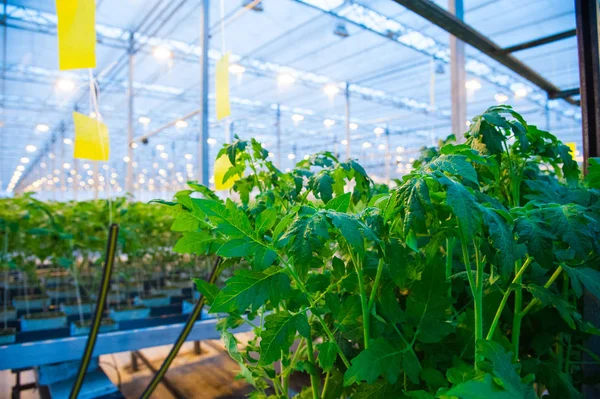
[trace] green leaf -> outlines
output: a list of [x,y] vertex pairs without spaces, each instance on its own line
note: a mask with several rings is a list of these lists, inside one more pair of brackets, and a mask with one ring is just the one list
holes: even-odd
[[200,223],[198,219],[188,212],[183,211],[178,214],[171,227],[171,230],[181,232],[190,231],[194,231],[198,230]]
[[318,361],[321,368],[326,372],[331,370],[338,355],[338,347],[336,343],[327,341],[319,345],[318,348],[319,353],[318,356]]
[[494,382],[492,376],[489,374],[484,374],[483,376],[464,382],[444,392],[444,398],[451,398],[455,397],[461,399],[510,399],[523,398],[520,396],[513,396],[513,394],[503,389]]
[[472,193],[462,185],[454,182],[444,177],[439,180],[447,188],[446,197],[446,203],[452,210],[457,220],[458,227],[461,234],[461,238],[466,241],[470,242],[475,235],[480,231],[482,220],[478,205]]
[[501,274],[508,277],[514,268],[516,248],[512,230],[507,223],[507,221],[493,209],[488,208],[484,206],[479,207],[483,216],[483,220],[488,232],[492,246],[497,252],[496,261],[500,266]]
[[351,198],[351,193],[345,193],[345,194],[337,196],[328,202],[325,208],[329,210],[333,210],[339,212],[346,213],[349,207]]
[[595,297],[600,299],[600,272],[594,269],[588,268],[574,268],[563,266],[564,269],[570,277],[571,284],[577,296],[580,297],[583,293],[582,285]]
[[371,384],[360,384],[355,392],[352,396],[352,399],[386,399],[397,398],[401,397],[401,393],[400,388],[396,389],[394,385],[389,383],[385,380],[380,379]]
[[357,255],[362,258],[365,256],[365,245],[362,230],[367,229],[367,227],[361,224],[359,220],[354,216],[339,212],[329,211],[327,214],[333,224],[347,243],[349,247]]
[[276,313],[266,316],[264,329],[261,333],[260,352],[260,358],[259,363],[264,365],[270,364],[280,359],[282,355],[282,351],[288,352],[290,347],[293,343],[297,332],[302,336],[308,339],[310,338],[310,328],[305,313],[292,314],[287,311],[281,311]]
[[518,243],[525,243],[529,254],[542,266],[548,268],[553,264],[554,257],[553,252],[553,237],[549,230],[548,224],[542,220],[534,216],[519,217],[515,221],[514,232],[519,236]]
[[217,255],[225,257],[245,257],[252,253],[257,249],[261,247],[255,243],[244,238],[236,238],[225,242],[217,251]]
[[581,320],[581,316],[576,311],[575,307],[570,304],[561,297],[553,293],[544,287],[533,284],[530,284],[525,287],[531,294],[541,302],[542,307],[549,306],[553,306],[559,313],[562,319],[568,324],[570,328],[575,329],[575,320]]
[[273,266],[262,272],[256,272],[243,269],[238,270],[234,276],[227,280],[225,287],[219,292],[212,305],[210,311],[211,313],[230,312],[237,312],[242,313],[250,307],[254,310],[263,305],[268,300],[277,303],[281,297],[289,288],[290,283],[286,274],[282,273],[283,269]]
[[514,398],[535,399],[536,397],[532,384],[523,382],[517,371],[520,365],[512,363],[512,354],[508,352],[497,342],[485,340],[476,341],[477,353],[481,354],[487,361],[477,363],[481,371],[490,373],[494,378],[494,383],[499,385]]
[[219,292],[219,290],[217,286],[206,281],[198,278],[192,278],[195,284],[198,291],[203,295],[205,299],[207,304],[212,304]]
[[311,178],[309,184],[311,188],[326,205],[332,198],[333,196],[333,187],[334,181],[326,169],[318,173]]
[[586,185],[591,188],[600,189],[600,158],[596,157],[597,158],[588,158],[588,165],[587,174],[585,178]]
[[369,347],[363,351],[351,361],[351,366],[346,372],[344,378],[344,385],[349,386],[360,381],[365,381],[369,384],[374,383],[380,376],[384,376],[390,384],[395,384],[403,369],[402,360],[406,350],[395,347],[387,340],[383,338],[378,338],[369,342]]
[[452,303],[446,295],[448,291],[448,284],[445,278],[443,269],[430,264],[425,269],[420,280],[413,284],[411,295],[407,298],[406,307],[406,312],[407,320],[415,329],[415,334],[418,340],[424,343],[433,343],[438,342],[443,338],[453,332],[454,328],[448,321],[449,317],[447,311]]
[[294,264],[302,276],[306,275],[313,258],[313,253],[323,248],[325,239],[329,237],[327,222],[321,214],[317,213],[309,217],[301,217],[296,219],[288,228],[280,240],[287,242],[291,241],[289,248],[289,253],[294,257]]
[[256,220],[255,227],[258,234],[260,235],[271,229],[275,224],[277,220],[277,216],[278,212],[275,208],[267,208],[260,213]]
[[426,232],[426,219],[427,211],[432,208],[429,193],[429,189],[424,178],[413,178],[408,180],[398,189],[396,197],[396,207],[399,207],[400,213],[403,216],[402,229],[404,236],[412,229],[417,232],[422,233]]
[[477,174],[473,166],[465,155],[455,154],[450,154],[448,155],[442,154],[427,165],[427,167],[433,171],[438,170],[452,175],[460,179],[463,179],[476,185],[478,184]]
[[188,232],[184,233],[182,237],[178,240],[173,249],[174,252],[181,253],[186,253],[202,255],[206,254],[211,246],[211,242],[212,243],[217,240],[209,233],[204,231],[199,232]]

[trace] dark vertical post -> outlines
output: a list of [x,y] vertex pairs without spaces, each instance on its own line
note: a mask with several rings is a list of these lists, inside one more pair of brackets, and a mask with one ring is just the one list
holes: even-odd
[[201,131],[199,137],[197,156],[198,167],[197,178],[201,184],[208,186],[209,180],[209,176],[208,145],[207,140],[209,136],[208,131],[209,127],[208,108],[208,92],[209,66],[208,62],[209,42],[209,14],[210,10],[209,5],[209,0],[203,0],[201,9],[200,32],[202,46],[201,65]]
[[599,38],[599,5],[598,0],[575,0],[576,22],[577,37],[579,60],[581,104],[582,118],[583,141],[584,171],[587,172],[587,158],[600,156],[600,67],[598,42]]

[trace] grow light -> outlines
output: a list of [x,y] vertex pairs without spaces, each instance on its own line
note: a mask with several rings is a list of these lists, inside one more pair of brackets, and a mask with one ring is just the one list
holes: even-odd
[[183,120],[178,120],[175,124],[176,127],[179,128],[186,128],[188,126],[188,122]]
[[349,128],[352,130],[357,130],[359,126],[357,123],[352,122],[352,123],[349,124]]
[[36,151],[37,149],[37,147],[33,145],[27,145],[25,149],[27,150],[25,151],[32,153]]
[[328,128],[333,126],[334,124],[335,126],[335,121],[331,119],[325,119],[324,122],[323,122],[326,127],[328,127]]
[[49,131],[49,126],[45,124],[39,124],[36,126],[36,130],[44,133]]

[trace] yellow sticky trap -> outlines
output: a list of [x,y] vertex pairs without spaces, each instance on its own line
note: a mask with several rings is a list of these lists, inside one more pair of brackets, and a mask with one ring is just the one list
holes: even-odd
[[565,143],[569,148],[572,155],[574,158],[577,154],[577,146],[575,142],[569,142]]
[[95,52],[96,42],[95,17],[95,0],[56,0],[56,6],[58,22],[58,36],[59,70],[65,70],[87,68],[96,68],[96,56]]
[[98,161],[108,161],[110,153],[110,146],[107,126],[98,120],[89,117],[80,113],[73,112],[73,116],[75,131],[74,154],[74,158]]
[[223,55],[221,59],[217,62],[215,76],[216,74],[216,108],[217,120],[220,120],[231,115],[229,92],[229,59],[230,53],[228,52]]
[[216,159],[214,166],[214,170],[215,190],[226,190],[231,188],[234,184],[240,177],[237,175],[231,177],[225,182],[223,182],[223,179],[228,170],[232,167],[232,165],[227,155],[222,155],[221,157]]

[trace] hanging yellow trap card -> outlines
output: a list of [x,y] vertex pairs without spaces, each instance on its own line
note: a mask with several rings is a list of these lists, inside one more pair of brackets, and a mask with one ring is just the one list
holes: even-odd
[[96,55],[95,4],[95,0],[56,0],[56,7],[58,22],[58,40],[59,70],[65,70],[87,68],[96,68]]
[[215,86],[216,90],[216,108],[217,120],[220,120],[231,115],[229,89],[229,61],[230,53],[228,52],[223,55],[216,65],[216,70],[215,74],[216,78],[216,82]]
[[223,182],[224,177],[232,165],[227,155],[223,155],[216,159],[214,166],[214,172],[215,190],[226,190],[231,188],[238,179],[239,181],[239,176],[237,175],[231,177],[225,182]]
[[98,120],[73,111],[73,116],[75,132],[74,153],[74,158],[98,161],[108,161],[110,153],[110,144],[109,140],[108,129],[106,125]]
[[566,142],[568,143],[563,143],[567,146],[568,146],[573,157],[575,157],[577,152],[577,146],[575,142]]

